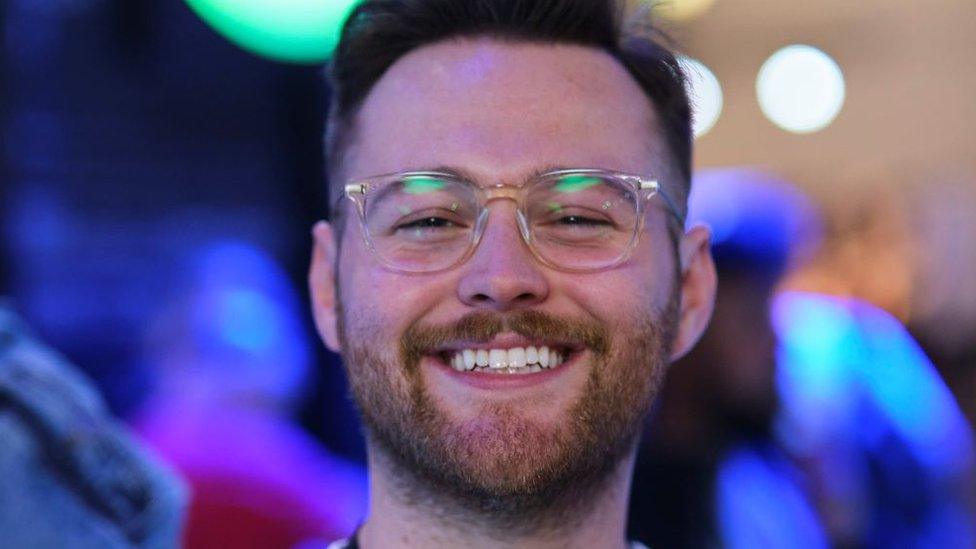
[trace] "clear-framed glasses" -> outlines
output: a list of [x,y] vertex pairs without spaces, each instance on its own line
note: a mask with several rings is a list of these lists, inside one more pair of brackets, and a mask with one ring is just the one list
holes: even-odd
[[394,270],[411,273],[435,272],[451,268],[465,261],[477,247],[487,224],[490,201],[502,198],[515,200],[517,222],[522,238],[535,257],[545,265],[565,271],[584,272],[608,268],[623,262],[635,247],[642,229],[645,205],[655,196],[659,196],[670,213],[683,225],[683,219],[673,201],[664,193],[656,179],[601,169],[565,169],[545,173],[520,186],[499,185],[481,187],[454,174],[435,172],[406,172],[383,175],[355,181],[344,186],[345,196],[355,204],[361,224],[364,239],[381,263]]

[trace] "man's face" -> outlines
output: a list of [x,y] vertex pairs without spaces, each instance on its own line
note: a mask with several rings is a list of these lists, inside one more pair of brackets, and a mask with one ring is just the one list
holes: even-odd
[[[317,228],[318,247],[311,274],[317,321],[328,345],[344,355],[352,387],[379,458],[476,507],[527,511],[575,488],[583,490],[606,478],[626,455],[655,394],[670,355],[684,352],[700,331],[701,321],[689,322],[678,297],[685,288],[677,278],[674,249],[667,232],[667,211],[653,200],[638,245],[628,260],[612,268],[586,274],[558,271],[540,264],[523,242],[517,227],[513,200],[490,201],[488,223],[478,248],[466,262],[449,270],[428,274],[401,274],[383,267],[365,246],[353,210],[347,210],[341,247],[335,247],[329,227]],[[661,177],[669,172],[662,161],[667,155],[651,104],[622,66],[601,51],[577,46],[507,43],[486,39],[442,42],[412,52],[393,65],[368,96],[356,122],[356,136],[343,170],[349,180],[398,171],[453,167],[472,175],[478,185],[522,185],[532,173],[549,167],[602,168]],[[464,349],[506,349],[545,345],[565,359],[558,367],[531,374],[459,372],[449,365],[454,353]],[[696,233],[681,243],[683,257],[707,247],[707,235]]]

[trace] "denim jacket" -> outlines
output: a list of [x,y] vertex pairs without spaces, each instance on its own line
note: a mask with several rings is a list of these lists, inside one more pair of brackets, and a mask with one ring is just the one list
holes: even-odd
[[166,548],[178,546],[187,489],[177,477],[138,445],[122,425],[110,416],[92,384],[61,357],[31,337],[22,322],[0,301],[0,547],[23,548]]

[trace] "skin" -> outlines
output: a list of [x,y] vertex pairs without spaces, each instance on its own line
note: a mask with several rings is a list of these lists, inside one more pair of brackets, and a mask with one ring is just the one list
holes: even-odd
[[[357,137],[342,167],[346,179],[447,165],[465,170],[481,185],[501,183],[519,186],[532,173],[546,166],[597,167],[639,174],[658,174],[666,186],[676,186],[652,105],[623,67],[602,51],[578,46],[509,43],[488,39],[465,39],[432,44],[405,55],[383,76],[367,98],[356,120]],[[406,275],[383,268],[364,245],[354,216],[348,215],[340,243],[335,228],[322,221],[314,227],[315,244],[309,278],[317,327],[328,348],[343,353],[351,338],[370,341],[370,350],[388,364],[397,364],[397,340],[416,323],[448,325],[473,312],[503,316],[531,310],[556,318],[600,323],[611,334],[631,334],[634,319],[658,318],[678,291],[680,299],[663,362],[685,355],[706,327],[714,299],[715,277],[705,228],[694,228],[679,238],[680,265],[675,265],[665,209],[653,200],[638,246],[627,261],[611,269],[588,273],[570,273],[548,268],[533,258],[517,231],[514,203],[508,200],[491,201],[488,225],[479,247],[465,263],[444,272]],[[634,451],[631,447],[576,516],[563,517],[559,527],[519,532],[516,537],[493,535],[490,528],[479,528],[477,515],[454,521],[432,501],[413,498],[396,479],[404,473],[370,440],[371,508],[359,535],[363,547],[623,547],[627,501]],[[571,367],[541,384],[508,390],[483,390],[460,383],[424,359],[418,371],[424,387],[448,423],[496,428],[488,422],[505,416],[540,433],[558,433],[567,423],[598,361],[586,350]],[[396,388],[406,385],[404,373],[384,371]],[[663,371],[663,365],[648,364],[648,379]],[[345,338],[341,337],[340,302],[345,311]],[[614,351],[621,351],[623,338],[614,338]],[[505,410],[496,417],[484,414],[486,410]],[[351,374],[366,366],[349,363]],[[605,375],[616,374],[612,360]]]

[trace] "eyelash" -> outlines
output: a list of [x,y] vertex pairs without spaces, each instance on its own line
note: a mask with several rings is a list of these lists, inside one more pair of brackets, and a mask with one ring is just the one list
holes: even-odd
[[[426,216],[399,225],[395,228],[399,229],[413,229],[417,228],[421,229],[447,227],[459,225],[449,220],[440,217],[430,216]],[[437,223],[428,223],[434,221]]]
[[[608,221],[577,215],[567,215],[556,220],[557,223],[568,225],[603,225],[601,226],[612,225]],[[570,220],[574,220],[571,223]]]

